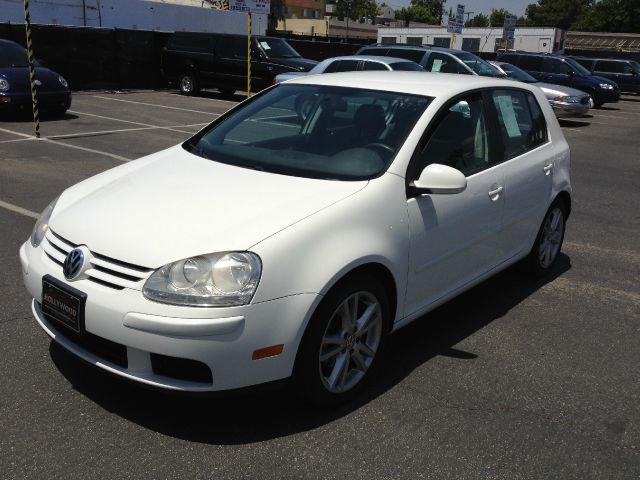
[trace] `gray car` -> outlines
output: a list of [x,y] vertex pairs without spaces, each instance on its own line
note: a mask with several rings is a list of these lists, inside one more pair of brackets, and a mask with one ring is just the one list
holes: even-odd
[[383,56],[354,55],[350,56],[343,56],[330,58],[323,61],[318,64],[308,72],[288,72],[276,75],[274,83],[280,83],[284,81],[306,75],[352,71],[424,71],[423,67],[412,61],[406,59]]
[[491,61],[490,64],[503,73],[510,79],[526,83],[533,84],[541,89],[545,95],[553,109],[557,118],[578,117],[585,115],[594,105],[593,100],[590,95],[580,90],[575,89],[562,85],[539,82],[532,76],[515,66],[505,62],[495,61]]

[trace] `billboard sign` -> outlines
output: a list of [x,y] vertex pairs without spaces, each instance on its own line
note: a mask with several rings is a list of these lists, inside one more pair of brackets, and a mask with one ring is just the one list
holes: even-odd
[[513,15],[506,15],[503,29],[503,33],[502,38],[506,40],[514,40],[515,36],[515,32],[517,17]]
[[270,0],[229,0],[229,10],[234,11],[240,11],[250,13],[265,14],[269,14],[270,10]]
[[454,18],[449,18],[447,29],[447,32],[459,34],[462,33],[462,30],[464,22],[464,16],[465,6],[461,4],[457,4],[456,14]]

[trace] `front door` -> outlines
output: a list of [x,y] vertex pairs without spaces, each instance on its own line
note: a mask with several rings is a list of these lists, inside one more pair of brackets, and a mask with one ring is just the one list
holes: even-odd
[[417,313],[492,268],[503,255],[500,249],[500,233],[504,204],[504,176],[499,161],[501,157],[493,144],[494,134],[489,127],[491,118],[486,94],[476,92],[455,100],[444,108],[429,127],[430,133],[423,147],[410,164],[406,180],[415,180],[427,165],[435,163],[448,165],[462,171],[467,178],[467,190],[457,194],[429,194],[408,198],[407,205],[409,217],[410,241],[409,268],[405,315]]

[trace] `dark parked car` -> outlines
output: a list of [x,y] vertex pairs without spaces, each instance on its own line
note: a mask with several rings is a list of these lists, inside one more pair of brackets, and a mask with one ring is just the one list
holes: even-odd
[[[10,112],[31,111],[32,105],[27,52],[25,48],[11,41],[0,39],[0,112]],[[71,105],[71,93],[66,80],[60,75],[36,62],[35,71],[35,80],[39,110],[55,114],[64,114]]]
[[[167,82],[178,87],[183,94],[195,94],[202,88],[217,88],[222,94],[229,95],[239,89],[246,90],[247,82],[247,37],[242,35],[177,32],[171,36],[162,53],[162,72]],[[272,84],[276,75],[286,72],[304,72],[314,67],[318,62],[304,58],[283,39],[271,37],[255,36],[251,38],[251,91],[258,91]]]
[[560,55],[517,52],[508,52],[498,57],[499,61],[513,64],[530,74],[538,80],[547,83],[563,85],[583,91],[591,95],[597,108],[605,103],[613,103],[619,101],[620,91],[616,83],[606,78],[594,75],[572,58]]
[[640,63],[632,60],[620,59],[607,59],[579,57],[571,57],[592,73],[601,77],[607,78],[617,83],[621,91],[629,92],[640,93]]
[[358,50],[357,55],[387,56],[407,59],[419,64],[428,72],[479,75],[492,77],[503,76],[484,60],[469,52],[439,47],[377,44],[362,47]]

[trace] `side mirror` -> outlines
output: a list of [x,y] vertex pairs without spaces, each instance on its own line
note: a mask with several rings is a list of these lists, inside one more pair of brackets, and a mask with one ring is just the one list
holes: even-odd
[[467,186],[467,180],[463,173],[456,169],[442,164],[431,164],[423,169],[418,179],[411,183],[410,187],[415,194],[454,194],[459,193],[465,190]]

